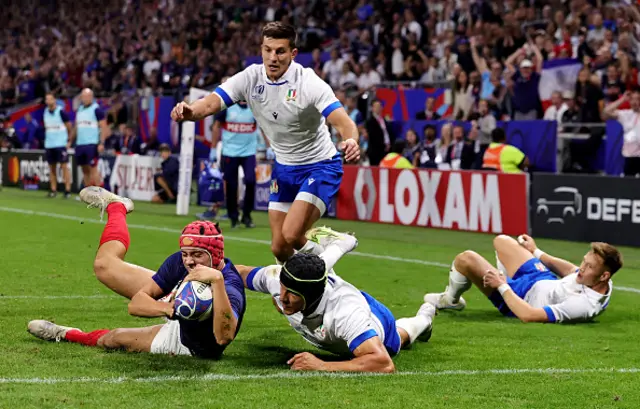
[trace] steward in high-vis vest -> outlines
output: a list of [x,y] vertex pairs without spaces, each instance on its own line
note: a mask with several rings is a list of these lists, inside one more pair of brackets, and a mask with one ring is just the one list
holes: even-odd
[[414,167],[412,163],[403,156],[403,153],[407,144],[405,139],[399,139],[394,141],[391,152],[386,155],[382,160],[378,166],[385,168],[408,169],[413,169]]
[[57,172],[58,164],[61,165],[63,177],[65,185],[65,198],[70,198],[71,180],[71,175],[68,163],[69,134],[71,133],[71,125],[68,116],[57,103],[53,94],[47,93],[45,99],[46,107],[43,114],[43,119],[45,130],[45,139],[44,143],[46,152],[46,157],[50,170],[49,178],[50,190],[48,197],[53,198],[57,196]]
[[506,144],[506,134],[502,128],[497,128],[492,131],[492,142],[484,153],[482,169],[487,170],[494,170],[506,173],[520,173],[529,166],[529,160],[523,152],[514,146]]

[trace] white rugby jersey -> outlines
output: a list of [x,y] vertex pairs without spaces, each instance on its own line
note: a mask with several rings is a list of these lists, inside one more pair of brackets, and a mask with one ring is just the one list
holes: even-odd
[[[372,311],[365,298],[359,290],[335,274],[330,274],[322,300],[314,313],[306,317],[300,312],[290,315],[285,315],[292,327],[310,343],[319,348],[341,355],[350,354],[361,344],[368,339],[378,335],[383,344],[385,340],[384,327],[378,318]],[[251,290],[269,294],[274,298],[278,306],[282,308],[280,297],[280,272],[281,266],[277,265],[257,268],[247,277],[247,287]]]
[[222,100],[224,109],[241,100],[247,101],[260,127],[269,140],[278,162],[285,165],[298,165],[314,163],[333,158],[337,152],[324,119],[336,109],[342,107],[330,86],[315,74],[313,70],[292,62],[285,74],[275,83],[268,79],[264,64],[253,64],[230,78],[214,91]]
[[602,313],[609,302],[613,286],[610,280],[607,294],[601,294],[582,284],[577,284],[577,273],[573,273],[559,280],[542,280],[535,283],[525,296],[525,300],[532,306],[538,308],[543,308],[547,314],[550,322],[588,321]]

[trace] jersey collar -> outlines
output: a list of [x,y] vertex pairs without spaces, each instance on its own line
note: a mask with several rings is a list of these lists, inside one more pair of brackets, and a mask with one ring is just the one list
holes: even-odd
[[271,81],[268,77],[266,73],[266,68],[263,63],[262,73],[263,78],[267,85],[277,86],[282,85],[289,83],[293,83],[294,81],[296,70],[298,64],[292,60],[291,64],[282,76],[275,82]]

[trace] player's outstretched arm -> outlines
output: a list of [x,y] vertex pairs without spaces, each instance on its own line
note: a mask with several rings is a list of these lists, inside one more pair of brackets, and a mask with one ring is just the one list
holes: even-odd
[[336,372],[366,372],[391,373],[395,371],[395,367],[393,362],[378,336],[375,336],[365,341],[354,350],[355,357],[349,361],[331,362],[326,362],[307,352],[297,354],[287,362],[293,370],[329,371]]
[[173,300],[170,303],[157,301],[163,294],[162,289],[150,278],[149,281],[139,292],[134,295],[128,305],[128,311],[130,315],[141,317],[146,317],[150,318],[155,317],[163,317],[165,316],[170,318],[173,316],[174,304]]
[[198,121],[203,119],[208,116],[218,114],[222,109],[222,102],[220,97],[216,93],[212,93],[190,104],[183,102],[178,103],[171,112],[171,118],[175,121]]
[[550,322],[547,314],[543,308],[535,308],[530,305],[513,291],[507,283],[504,275],[500,272],[496,270],[488,270],[483,278],[484,284],[487,287],[493,288],[499,291],[505,302],[516,317],[525,323],[534,322]]
[[198,265],[185,277],[184,281],[198,281],[210,284],[213,298],[213,331],[216,341],[220,345],[227,345],[232,342],[235,336],[237,325],[237,319],[232,307],[225,285],[224,277],[221,271],[213,268]]
[[529,251],[554,273],[561,277],[564,277],[573,273],[579,268],[577,266],[563,259],[552,256],[544,252],[538,248],[533,238],[525,234],[518,237],[518,241],[523,247]]

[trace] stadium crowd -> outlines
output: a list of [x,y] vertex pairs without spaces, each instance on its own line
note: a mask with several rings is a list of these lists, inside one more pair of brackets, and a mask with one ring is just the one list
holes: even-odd
[[[640,49],[640,14],[636,5],[598,0],[541,1],[434,0],[324,1],[284,0],[234,2],[230,1],[164,0],[111,0],[97,3],[86,0],[45,2],[36,0],[11,1],[5,3],[0,20],[0,107],[5,107],[43,97],[46,92],[73,95],[84,87],[117,96],[119,102],[136,95],[175,95],[178,100],[190,86],[209,87],[244,67],[246,59],[260,55],[260,31],[265,22],[280,20],[299,26],[299,52],[313,55],[305,62],[336,90],[346,91],[344,100],[357,97],[384,81],[452,86],[453,110],[445,119],[477,121],[489,115],[497,119],[555,119],[561,122],[602,122],[604,106],[637,86]],[[554,94],[545,113],[539,93],[540,72],[544,61],[571,57],[584,63],[573,91]],[[438,119],[440,115],[433,108],[434,100],[428,98],[424,111],[415,119]],[[392,135],[381,129],[384,154],[390,150],[393,139],[405,135]],[[487,124],[477,132],[481,144],[488,144],[491,128]],[[121,127],[122,135],[129,119],[114,113],[110,122]],[[369,105],[361,100],[352,105],[365,113]],[[362,115],[363,132],[371,129],[363,125],[366,115]]]

